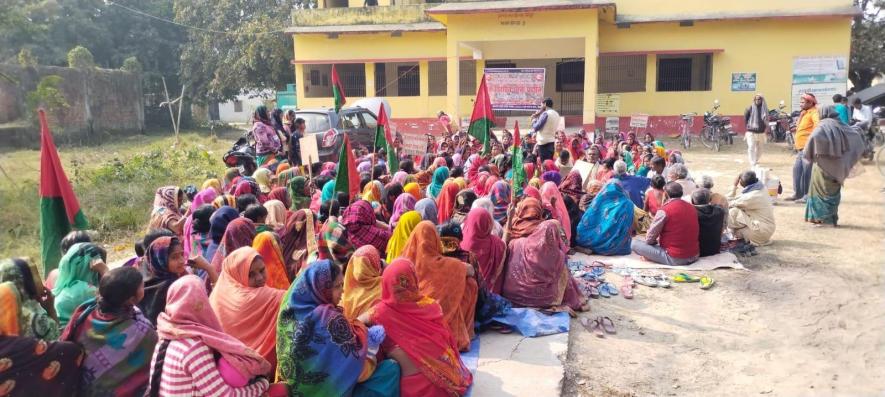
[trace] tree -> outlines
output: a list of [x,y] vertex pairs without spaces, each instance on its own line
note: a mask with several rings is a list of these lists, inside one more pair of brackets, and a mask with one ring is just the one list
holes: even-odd
[[143,72],[143,68],[141,64],[136,57],[129,57],[124,60],[122,65],[121,70],[127,71],[133,73],[139,74]]
[[87,48],[78,45],[69,51],[67,55],[68,65],[71,68],[88,69],[96,67],[93,55]]
[[26,105],[29,111],[28,115],[36,115],[39,108],[44,108],[51,114],[57,114],[56,110],[60,110],[69,107],[69,105],[63,93],[59,87],[63,80],[60,76],[54,75],[50,75],[42,78],[39,82],[35,90],[28,93],[26,97]]
[[29,48],[22,48],[18,55],[18,61],[19,65],[25,68],[32,68],[38,66],[38,61],[37,57],[33,55]]
[[176,0],[175,5],[175,21],[185,25],[197,27],[203,30],[189,29],[187,43],[181,53],[181,69],[182,75],[196,101],[203,102],[229,100],[246,90],[277,89],[292,80],[291,54],[291,39],[282,32],[289,25],[289,14],[292,9],[292,1],[278,0]]
[[885,0],[854,0],[854,4],[863,12],[854,18],[852,25],[852,34],[851,55],[849,71],[849,77],[854,85],[856,91],[870,87],[873,79],[880,73],[885,72],[885,21],[882,12],[885,7]]

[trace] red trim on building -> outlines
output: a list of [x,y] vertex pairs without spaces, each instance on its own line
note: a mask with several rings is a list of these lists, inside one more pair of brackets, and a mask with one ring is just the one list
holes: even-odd
[[[346,64],[369,63],[401,62],[433,61],[446,61],[447,57],[427,57],[423,58],[380,58],[358,59],[330,60],[290,60],[291,65],[302,64],[306,65],[329,64]],[[461,56],[458,60],[471,60],[472,56]]]
[[[648,127],[640,130],[641,134],[648,132],[652,133],[655,137],[672,137],[681,135],[681,115],[649,116]],[[728,115],[731,121],[732,129],[739,134],[743,134],[746,130],[745,123],[743,115]],[[703,126],[703,115],[694,116],[693,124],[691,128],[691,133],[698,136]],[[619,117],[619,130],[623,132],[635,131],[630,126],[630,116]],[[603,131],[605,127],[606,117],[596,117],[596,125]]]

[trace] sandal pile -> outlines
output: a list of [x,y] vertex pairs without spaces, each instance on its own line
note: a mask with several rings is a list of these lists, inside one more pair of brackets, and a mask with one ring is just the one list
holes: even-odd
[[581,318],[580,321],[583,327],[589,332],[600,338],[604,338],[606,334],[616,334],[616,330],[612,319],[606,316],[599,316],[591,320],[586,317]]

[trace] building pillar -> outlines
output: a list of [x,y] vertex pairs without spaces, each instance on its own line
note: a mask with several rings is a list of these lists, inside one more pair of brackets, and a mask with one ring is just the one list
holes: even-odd
[[365,66],[365,78],[366,96],[367,98],[376,96],[375,77],[375,63],[372,62],[368,62],[364,64]]
[[422,99],[426,100],[427,97],[429,97],[429,61],[425,60],[419,60],[418,64],[419,68],[419,94]]
[[645,92],[647,93],[656,92],[657,62],[656,63],[657,56],[654,54],[647,54],[646,79],[646,83]]
[[459,55],[459,43],[449,36],[447,42],[446,65],[447,88],[446,95],[446,110],[451,118],[460,124],[460,94],[459,90],[460,86]]
[[295,64],[294,66],[296,98],[296,107],[298,107],[304,103],[305,95],[305,89],[304,66],[303,64]]
[[582,123],[584,128],[595,128],[595,103],[597,92],[597,69],[599,52],[598,49],[598,27],[594,25],[592,30],[588,32],[585,38],[585,42],[584,59],[585,63],[584,78],[584,88],[582,118]]
[[[476,59],[475,62],[476,85],[476,90],[478,90],[481,81],[484,75],[485,63],[487,62],[483,59]],[[469,94],[474,95],[477,93],[475,92]]]

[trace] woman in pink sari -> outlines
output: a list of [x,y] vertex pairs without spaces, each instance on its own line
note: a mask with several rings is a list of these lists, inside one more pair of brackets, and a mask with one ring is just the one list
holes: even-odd
[[506,245],[501,239],[493,234],[494,221],[488,211],[482,208],[474,208],[469,213],[462,227],[463,237],[460,246],[463,250],[473,253],[478,260],[481,286],[494,293],[500,294],[503,280],[502,276],[506,251]]
[[203,190],[196,194],[189,208],[187,218],[184,225],[184,231],[182,237],[183,241],[184,255],[187,259],[191,257],[191,251],[193,247],[194,232],[193,229],[193,213],[203,205],[211,204],[217,196],[215,189],[210,187]]
[[562,240],[559,223],[554,220],[548,220],[541,223],[530,236],[516,239],[509,242],[510,255],[504,278],[501,295],[509,300],[517,307],[522,307],[562,309],[564,306],[571,310],[580,311],[586,310],[586,299],[579,290],[577,282],[573,279],[566,265],[566,256],[562,249]]
[[562,196],[557,186],[552,182],[545,182],[542,186],[541,190],[542,202],[545,208],[551,213],[552,217],[558,221],[562,227],[565,237],[565,242],[564,249],[568,252],[568,242],[571,241],[571,222]]

